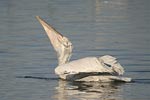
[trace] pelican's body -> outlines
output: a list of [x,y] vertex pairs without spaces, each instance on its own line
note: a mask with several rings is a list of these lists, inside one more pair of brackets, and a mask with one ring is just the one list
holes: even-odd
[[69,40],[69,39],[65,37],[48,24],[38,16],[37,17],[37,18],[43,27],[47,34],[50,40],[52,45],[57,53],[58,59],[58,65],[55,70],[55,73],[62,79],[72,81],[95,81],[104,82],[115,81],[119,81],[130,82],[131,80],[131,78],[122,77],[123,73],[124,75],[124,70],[123,68],[118,62],[115,57],[109,56],[111,55],[107,55],[100,57],[88,57],[77,60],[71,61],[69,62],[72,52],[72,44]]

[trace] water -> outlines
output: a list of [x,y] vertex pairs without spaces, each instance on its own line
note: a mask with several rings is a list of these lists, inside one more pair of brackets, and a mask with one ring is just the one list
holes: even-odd
[[[0,99],[3,100],[100,100],[149,100],[150,98],[150,49],[150,9],[150,0],[1,0],[0,3]],[[60,80],[58,78],[54,73],[54,69],[57,64],[56,56],[42,27],[35,18],[36,15],[39,15],[50,23],[59,31],[66,36],[72,41],[74,48],[72,60],[88,56],[101,56],[107,54],[113,55],[119,59],[119,61],[124,67],[126,71],[125,76],[133,77],[134,82],[125,84],[113,83],[73,83]]]

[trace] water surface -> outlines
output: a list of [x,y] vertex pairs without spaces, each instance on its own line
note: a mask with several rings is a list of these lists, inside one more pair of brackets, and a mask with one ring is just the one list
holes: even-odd
[[[0,3],[0,87],[0,96],[1,100],[78,100],[127,100],[150,100],[150,50],[150,1],[148,0],[1,0]],[[112,55],[118,58],[120,63],[123,65],[126,71],[125,76],[133,77],[134,82],[125,84],[113,83],[73,83],[60,80],[58,78],[54,73],[54,69],[57,64],[56,55],[42,27],[35,18],[37,14],[49,22],[60,32],[69,38],[72,42],[74,47],[72,60],[88,56],[101,56],[107,54]]]

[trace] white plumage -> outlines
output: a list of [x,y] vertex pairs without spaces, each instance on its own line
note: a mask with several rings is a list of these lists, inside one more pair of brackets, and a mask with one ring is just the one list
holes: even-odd
[[88,57],[77,60],[71,61],[69,62],[72,52],[72,44],[69,40],[69,39],[65,37],[48,24],[38,16],[36,16],[36,17],[43,27],[47,34],[50,40],[52,45],[57,53],[58,59],[58,65],[55,70],[55,73],[62,79],[72,81],[95,81],[104,82],[115,81],[119,81],[130,82],[131,80],[131,78],[123,77],[122,76],[124,73],[124,69],[116,59],[116,58],[109,55],[107,55],[100,57]]

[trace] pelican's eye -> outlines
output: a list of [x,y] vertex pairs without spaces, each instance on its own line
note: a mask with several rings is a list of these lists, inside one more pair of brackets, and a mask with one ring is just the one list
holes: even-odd
[[63,37],[63,43],[62,44],[67,48],[71,46],[73,44],[65,37]]
[[71,46],[71,43],[67,41],[62,44],[67,48]]

